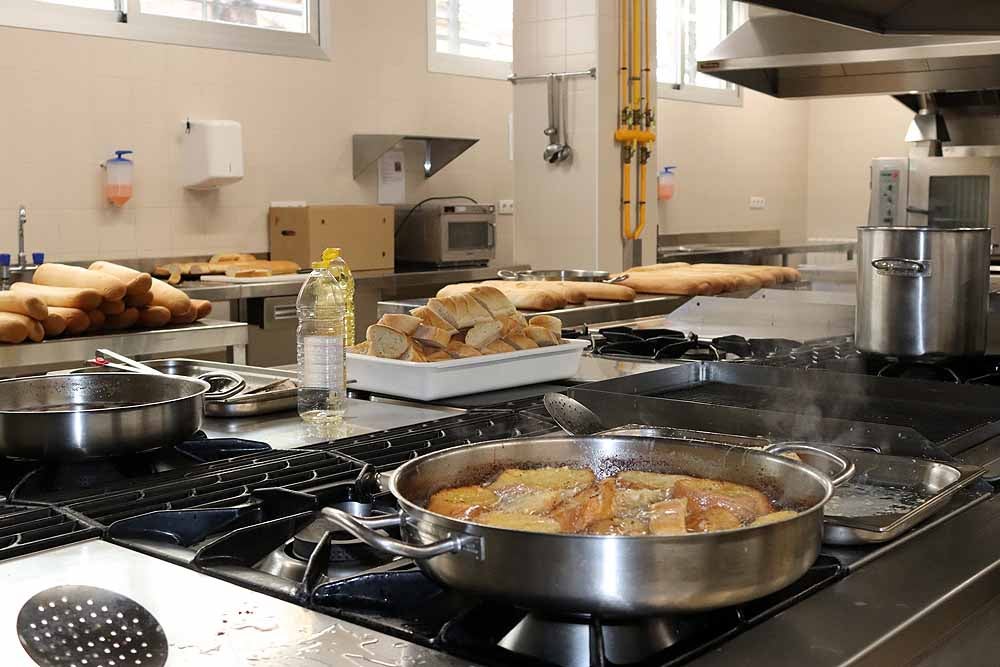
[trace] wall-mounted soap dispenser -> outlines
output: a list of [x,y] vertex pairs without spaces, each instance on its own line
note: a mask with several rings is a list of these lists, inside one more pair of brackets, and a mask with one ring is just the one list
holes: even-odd
[[241,124],[235,121],[225,120],[190,120],[185,123],[181,154],[182,176],[182,186],[191,189],[208,190],[240,181],[244,175],[244,168]]
[[132,161],[123,156],[134,153],[130,150],[115,150],[116,157],[108,160],[104,164],[105,172],[105,182],[104,193],[107,200],[117,207],[121,207],[130,200],[133,194],[133,179],[134,165]]

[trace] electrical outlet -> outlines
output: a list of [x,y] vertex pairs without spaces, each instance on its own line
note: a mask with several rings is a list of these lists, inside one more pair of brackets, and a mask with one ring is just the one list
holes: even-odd
[[766,201],[765,197],[759,196],[751,196],[749,202],[749,208],[754,210],[765,209],[766,207]]
[[498,200],[498,214],[503,215],[514,215],[514,200],[507,199],[505,200]]

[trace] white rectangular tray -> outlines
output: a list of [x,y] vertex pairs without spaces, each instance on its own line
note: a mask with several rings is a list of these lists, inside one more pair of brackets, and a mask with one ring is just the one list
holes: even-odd
[[428,401],[569,378],[577,372],[583,351],[590,343],[586,340],[564,340],[562,345],[446,361],[422,363],[380,358],[352,353],[347,354],[348,376],[357,381],[350,388],[424,401]]

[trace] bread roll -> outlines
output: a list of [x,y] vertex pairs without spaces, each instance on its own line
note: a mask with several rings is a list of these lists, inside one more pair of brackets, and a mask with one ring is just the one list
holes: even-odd
[[517,350],[522,350],[538,348],[539,346],[533,339],[523,334],[516,334],[503,338],[504,342],[508,343]]
[[196,310],[196,320],[200,320],[208,316],[212,311],[212,304],[209,300],[195,299],[191,300],[192,305]]
[[60,335],[67,329],[67,321],[62,315],[54,312],[48,314],[46,319],[41,321],[43,328],[46,337],[55,337]]
[[174,317],[183,317],[191,307],[191,300],[184,292],[158,279],[152,279],[151,290],[153,296],[152,305],[156,305],[166,307]]
[[28,321],[35,321],[23,314],[4,312],[0,312],[0,343],[18,344],[27,339],[29,331]]
[[126,308],[124,301],[105,301],[99,306],[99,310],[107,315],[117,315],[123,313]]
[[487,354],[492,354],[512,352],[517,351],[514,347],[507,343],[501,340],[497,340],[485,347],[482,351]]
[[126,308],[121,314],[106,314],[104,328],[110,330],[122,330],[130,328],[137,324],[139,317],[139,311],[135,308]]
[[382,316],[377,323],[394,329],[408,336],[413,336],[419,327],[425,323],[421,318],[409,315],[394,313],[389,313]]
[[46,319],[48,315],[48,309],[44,301],[36,296],[9,291],[0,291],[0,311],[22,314],[41,321]]
[[143,293],[135,295],[126,295],[124,302],[126,307],[130,307],[143,308],[151,305],[153,300],[153,295],[151,291],[147,291]]
[[121,300],[126,294],[126,284],[118,278],[103,272],[94,271],[81,267],[52,263],[45,263],[38,267],[34,273],[33,282],[42,285],[78,288],[91,288],[97,290],[105,300]]
[[398,359],[408,352],[410,345],[409,338],[403,334],[386,326],[376,324],[368,327],[366,337],[370,345],[370,353],[374,356],[382,358]]
[[481,356],[481,352],[475,348],[463,342],[456,340],[452,340],[447,346],[446,351],[451,357],[457,359]]
[[529,325],[547,329],[558,335],[561,335],[562,329],[562,321],[556,317],[548,315],[537,315],[529,318]]
[[151,306],[138,309],[138,325],[147,328],[154,328],[166,326],[170,321],[172,316],[170,312],[167,308],[160,306]]
[[96,261],[89,266],[90,270],[102,272],[115,277],[126,284],[126,295],[137,295],[145,293],[149,291],[151,284],[152,277],[148,273],[142,272],[120,265],[109,262],[101,261]]
[[500,339],[502,328],[501,323],[494,320],[487,322],[481,322],[470,328],[466,335],[465,343],[481,350]]
[[40,342],[44,340],[45,334],[43,323],[37,320],[31,318],[25,315],[10,313],[8,314],[17,318],[21,318],[28,330],[28,339],[34,342]]
[[524,335],[531,339],[540,347],[554,346],[560,344],[561,340],[558,334],[546,328],[537,326],[529,326],[524,329]]
[[427,306],[421,306],[411,311],[411,315],[420,319],[424,324],[447,331],[453,335],[457,333],[457,329],[447,321],[439,316]]
[[427,348],[442,349],[447,347],[451,339],[451,334],[444,330],[428,326],[421,323],[411,336],[422,345]]
[[65,335],[77,335],[86,331],[90,324],[90,320],[86,313],[80,309],[60,307],[49,307],[50,314],[56,314],[62,317],[66,321]]
[[49,286],[21,282],[11,285],[11,291],[19,295],[37,297],[49,306],[75,308],[86,311],[97,309],[102,300],[102,296],[97,290],[89,288],[80,288]]
[[99,310],[95,310],[87,311],[89,323],[87,331],[95,331],[103,328],[106,320],[105,314]]

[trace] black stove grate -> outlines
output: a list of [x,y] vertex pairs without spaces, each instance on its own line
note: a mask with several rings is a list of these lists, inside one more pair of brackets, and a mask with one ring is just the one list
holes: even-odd
[[0,561],[100,536],[100,529],[85,524],[53,508],[12,505],[0,505]]

